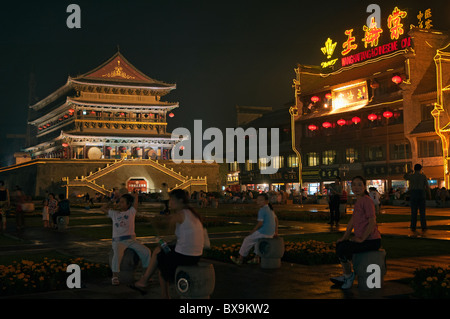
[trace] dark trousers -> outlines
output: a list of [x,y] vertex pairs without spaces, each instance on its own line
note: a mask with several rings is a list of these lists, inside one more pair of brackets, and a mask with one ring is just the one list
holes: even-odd
[[352,259],[352,255],[355,253],[359,253],[369,251],[378,250],[381,246],[381,239],[373,239],[371,240],[366,240],[361,243],[354,242],[348,240],[340,242],[336,245],[336,253],[338,257],[341,262],[346,262]]
[[427,229],[425,212],[426,210],[426,203],[425,192],[422,190],[411,190],[410,198],[411,212],[411,222],[410,227],[413,231],[414,230],[416,229],[417,219],[417,215],[419,209],[421,228],[423,229]]
[[338,195],[335,195],[331,196],[329,205],[330,209],[330,221],[331,223],[334,222],[338,223],[340,219],[340,210],[339,212],[340,204],[340,196]]

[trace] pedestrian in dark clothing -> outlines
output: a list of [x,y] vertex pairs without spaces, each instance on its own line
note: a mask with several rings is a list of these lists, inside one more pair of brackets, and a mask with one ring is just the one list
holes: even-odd
[[422,173],[422,165],[416,164],[414,167],[414,172],[408,173],[404,175],[404,179],[409,181],[410,198],[411,212],[411,219],[410,228],[412,231],[416,231],[417,217],[417,212],[419,209],[421,227],[423,231],[427,229],[426,218],[425,214],[426,210],[426,194],[428,194],[428,198],[431,198],[430,189],[428,183],[427,177]]
[[64,194],[59,194],[59,200],[56,212],[53,215],[53,222],[56,228],[57,226],[57,218],[60,216],[70,216],[70,203],[68,199],[65,199],[65,198]]
[[330,184],[329,188],[330,192],[329,197],[330,216],[330,220],[329,225],[333,225],[334,222],[337,227],[339,225],[340,215],[340,200],[342,193],[343,189],[341,185],[341,179],[338,175],[335,179],[335,183],[334,184]]

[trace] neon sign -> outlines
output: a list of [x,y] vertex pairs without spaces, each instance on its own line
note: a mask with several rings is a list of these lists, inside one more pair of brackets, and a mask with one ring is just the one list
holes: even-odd
[[[342,38],[340,54],[341,65],[342,67],[350,65],[354,63],[360,62],[399,50],[403,50],[411,46],[412,42],[410,37],[406,36],[405,27],[407,25],[408,11],[402,10],[396,6],[384,21],[376,20],[374,16],[369,16],[368,21],[370,25],[364,25],[360,28],[348,28],[344,33],[345,37]],[[321,63],[322,68],[326,68],[335,65],[338,59],[331,59],[338,42],[333,42],[329,37],[321,51],[329,60]],[[431,9],[428,9],[423,12],[419,11],[417,18],[419,21],[418,27],[428,29],[432,27],[431,13]],[[364,43],[364,47],[358,44],[360,40]],[[411,24],[410,28],[416,27]],[[364,51],[360,50],[360,46],[364,50]]]
[[336,63],[338,59],[337,58],[332,60],[330,60],[334,52],[337,42],[333,42],[329,37],[325,43],[325,47],[322,47],[321,50],[323,54],[327,56],[328,61],[324,62],[321,63],[322,68],[326,68],[327,67],[332,66]]
[[348,110],[348,108],[360,108],[368,104],[368,93],[367,84],[368,83],[365,81],[354,83],[341,87],[332,90],[333,104],[333,108],[332,113],[336,113],[341,111],[344,109]]

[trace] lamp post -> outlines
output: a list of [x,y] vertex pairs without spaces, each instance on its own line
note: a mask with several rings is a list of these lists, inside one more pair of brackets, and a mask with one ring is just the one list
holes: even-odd
[[299,187],[300,195],[301,197],[302,181],[302,164],[301,155],[299,151],[297,149],[295,143],[295,117],[298,116],[298,108],[295,106],[291,106],[293,107],[290,107],[289,111],[291,118],[291,141],[292,149],[295,153],[297,155],[298,161],[298,167]]

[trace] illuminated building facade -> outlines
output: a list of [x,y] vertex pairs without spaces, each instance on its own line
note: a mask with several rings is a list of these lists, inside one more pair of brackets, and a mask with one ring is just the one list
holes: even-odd
[[[322,63],[322,67],[298,65],[294,81],[295,93],[295,129],[296,148],[301,152],[303,186],[311,195],[320,191],[337,176],[348,183],[354,175],[363,175],[368,181],[368,186],[374,186],[382,193],[408,187],[402,176],[417,163],[421,163],[432,187],[448,187],[448,111],[445,107],[445,96],[448,91],[450,69],[435,67],[441,62],[448,63],[448,52],[449,34],[433,28],[431,9],[427,9],[408,20],[406,11],[395,7],[387,19],[377,24],[374,20],[370,26],[345,30],[341,42],[328,38],[322,51],[328,60]],[[441,71],[443,75],[442,85],[437,80]]]
[[83,75],[68,78],[66,84],[42,100],[31,106],[29,111],[28,144],[26,151],[30,153],[32,159],[39,158],[88,159],[119,159],[123,157],[165,159],[170,158],[170,151],[175,142],[167,131],[167,118],[174,115],[172,110],[178,107],[178,103],[164,102],[160,100],[177,86],[152,79],[141,72],[125,59],[118,51],[113,57],[95,69]]

